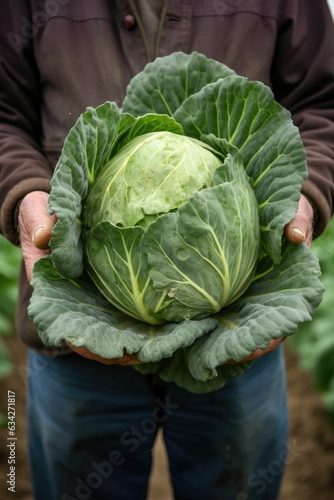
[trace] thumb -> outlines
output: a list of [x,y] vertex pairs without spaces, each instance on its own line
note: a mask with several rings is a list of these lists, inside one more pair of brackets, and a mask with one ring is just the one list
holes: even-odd
[[295,219],[289,223],[285,228],[285,235],[288,240],[293,243],[298,244],[305,242],[305,232],[303,229],[303,224],[302,224],[296,219]]
[[29,245],[33,244],[37,248],[41,250],[47,249],[52,233],[52,229],[56,221],[56,216],[48,214],[48,194],[44,192],[32,192],[25,196],[20,204],[19,213],[19,223],[20,227],[21,243]]
[[295,244],[300,244],[305,242],[309,246],[311,245],[313,233],[313,209],[310,203],[307,198],[303,194],[301,196],[296,214],[294,219],[287,224],[285,228],[285,235],[287,239],[291,242]]
[[28,194],[23,198],[19,207],[18,220],[22,253],[25,265],[27,278],[30,282],[34,265],[36,261],[51,252],[48,246],[52,232],[52,228],[56,220],[56,216],[48,214],[48,193],[36,191]]

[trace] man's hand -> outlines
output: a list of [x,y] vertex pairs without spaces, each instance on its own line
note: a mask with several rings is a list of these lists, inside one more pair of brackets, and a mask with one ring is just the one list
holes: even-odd
[[259,349],[258,349],[238,362],[234,360],[230,360],[225,363],[227,364],[235,364],[247,362],[256,360],[264,355],[269,353],[275,350],[278,346],[280,344],[284,341],[285,341],[286,337],[282,337],[278,339],[272,339],[269,344],[267,348],[263,350]]
[[72,344],[68,341],[65,341],[66,345],[72,349],[72,351],[88,359],[94,360],[104,364],[111,365],[117,364],[125,366],[128,366],[140,364],[142,363],[137,359],[135,354],[128,354],[125,352],[122,358],[118,358],[112,359],[104,358],[98,355],[91,352],[85,347],[77,347]]
[[25,265],[28,282],[31,280],[33,265],[38,259],[50,253],[48,246],[51,236],[53,227],[56,221],[56,215],[50,216],[48,213],[48,193],[40,191],[36,191],[28,194],[22,199],[19,209],[18,218],[22,253]]
[[310,203],[307,198],[303,195],[301,195],[299,203],[297,212],[294,219],[286,225],[285,230],[285,235],[287,239],[291,242],[296,244],[305,243],[309,246],[311,246],[312,239],[313,233],[313,222],[314,214],[313,209]]

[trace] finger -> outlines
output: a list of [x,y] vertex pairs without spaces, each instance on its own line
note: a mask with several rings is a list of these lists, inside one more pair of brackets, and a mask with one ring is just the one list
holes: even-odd
[[18,217],[20,238],[22,254],[24,260],[27,278],[30,283],[33,268],[36,261],[50,252],[48,245],[56,217],[48,214],[48,193],[36,191],[28,194],[23,198],[19,207]]
[[285,341],[286,337],[282,337],[278,339],[272,339],[266,349],[258,349],[249,355],[245,357],[239,361],[231,360],[227,361],[226,365],[227,364],[236,364],[253,361],[271,352],[277,348],[279,344]]
[[294,219],[286,225],[285,230],[285,235],[288,240],[292,243],[297,244],[305,243],[309,246],[311,245],[313,233],[313,209],[310,203],[307,198],[303,194],[301,196],[296,214]]
[[52,229],[56,221],[56,216],[48,214],[48,194],[44,192],[32,192],[25,196],[22,201],[19,210],[19,219],[21,242],[24,243],[30,241],[39,249],[43,250],[47,249],[52,233]]
[[108,365],[114,365],[116,364],[124,366],[130,366],[135,365],[142,364],[142,362],[138,360],[135,354],[129,354],[125,352],[121,358],[104,358],[90,351],[84,346],[79,347],[75,346],[69,341],[65,341],[66,345],[71,348],[71,350],[83,357]]
[[285,227],[285,235],[288,240],[292,243],[296,244],[300,244],[305,242],[305,232],[300,226],[301,224],[297,222],[299,221],[293,220]]
[[[48,249],[50,240],[51,239],[53,227],[56,219],[52,216],[47,216],[43,221],[41,226],[34,231],[33,232],[32,241],[36,248],[43,250]],[[41,223],[39,220],[39,224]]]

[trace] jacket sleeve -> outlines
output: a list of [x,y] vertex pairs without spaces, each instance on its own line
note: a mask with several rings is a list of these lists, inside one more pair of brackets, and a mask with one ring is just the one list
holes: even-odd
[[0,9],[1,13],[0,22],[0,232],[14,243],[18,244],[18,238],[16,230],[15,215],[16,208],[20,200],[29,192],[36,190],[48,191],[52,172],[46,159],[41,151],[40,142],[42,131],[40,119],[40,91],[38,71],[34,60],[33,47],[35,38],[38,34],[30,21],[29,2],[7,2],[0,0]]
[[272,70],[273,89],[276,97],[285,107],[291,111],[294,123],[298,127],[306,150],[309,176],[303,187],[302,191],[313,202],[317,212],[317,220],[315,228],[315,237],[321,234],[333,213],[334,195],[334,26],[326,0],[282,0],[282,15],[279,30],[277,47]]

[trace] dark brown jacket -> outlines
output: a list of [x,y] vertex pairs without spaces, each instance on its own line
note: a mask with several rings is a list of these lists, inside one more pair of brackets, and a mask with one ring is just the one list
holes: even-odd
[[[15,208],[24,195],[33,190],[49,190],[49,181],[65,137],[79,115],[88,106],[94,107],[110,99],[122,103],[126,86],[133,75],[140,71],[150,58],[168,54],[175,51],[197,51],[226,64],[243,76],[262,81],[273,89],[277,100],[292,112],[295,124],[299,127],[308,155],[309,177],[303,188],[317,208],[319,216],[317,234],[322,232],[333,211],[334,187],[334,30],[326,0],[166,0],[164,18],[159,34],[159,43],[153,54],[149,54],[144,31],[145,19],[133,17],[133,2],[114,0],[0,0],[0,205],[1,209],[0,230],[11,242],[18,243],[15,221]],[[17,328],[20,336],[30,346],[40,347],[41,343],[33,326],[27,318],[26,309],[31,291],[22,273]]]

